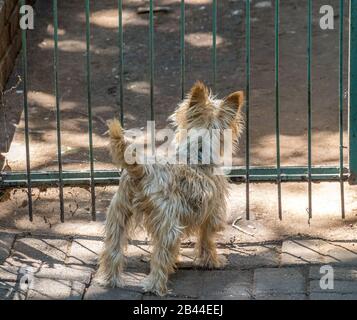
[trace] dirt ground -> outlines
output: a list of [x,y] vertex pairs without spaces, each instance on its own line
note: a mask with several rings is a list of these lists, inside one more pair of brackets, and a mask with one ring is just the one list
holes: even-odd
[[[306,185],[295,183],[285,183],[282,188],[283,200],[283,221],[278,221],[276,188],[275,184],[252,184],[251,189],[251,217],[249,221],[245,220],[245,185],[232,184],[228,203],[227,222],[226,229],[220,234],[218,242],[227,244],[231,242],[250,243],[281,240],[292,237],[313,238],[321,238],[329,240],[356,240],[357,228],[357,196],[354,187],[346,185],[346,220],[341,220],[340,212],[339,183],[322,183],[313,185],[313,218],[308,220]],[[70,235],[92,236],[97,237],[102,235],[105,212],[117,187],[96,187],[97,202],[97,221],[91,221],[90,204],[90,194],[86,189],[78,188],[64,188],[65,200],[65,223],[60,222],[59,211],[58,190],[51,188],[44,190],[33,189],[33,205],[34,219],[31,223],[28,219],[27,194],[23,189],[12,190],[10,199],[4,202],[0,202],[0,229],[16,232],[33,232],[37,234]],[[132,238],[142,240],[146,238],[146,234],[138,229]],[[237,219],[236,225],[242,230],[234,229],[231,224]]]
[[[228,226],[223,238],[229,241],[234,237],[251,241],[275,238],[296,234],[336,237],[345,239],[354,237],[356,233],[357,208],[355,187],[346,186],[346,200],[347,220],[341,221],[339,211],[339,187],[337,183],[314,184],[314,218],[308,223],[307,212],[306,184],[290,183],[283,186],[284,222],[277,222],[276,186],[272,184],[252,185],[252,221],[248,222],[243,219],[239,224],[256,234],[254,238]],[[84,4],[79,1],[60,1],[59,9],[59,84],[62,125],[62,151],[65,170],[88,169],[88,128],[85,73],[85,23]],[[306,3],[298,0],[281,1],[280,59],[281,101],[281,145],[282,165],[307,165],[307,85],[306,49],[307,29],[306,24],[307,10]],[[339,148],[338,115],[338,0],[319,0],[314,2],[312,74],[313,90],[313,165],[329,165],[338,163]],[[56,130],[53,75],[53,32],[52,9],[49,1],[37,0],[36,6],[35,29],[28,34],[30,135],[31,145],[31,166],[33,170],[57,169]],[[95,169],[113,168],[107,151],[106,120],[118,115],[118,27],[117,10],[112,0],[91,1],[91,39],[92,93]],[[275,165],[275,160],[274,8],[256,8],[256,0],[252,2],[251,99],[251,160],[253,165]],[[79,188],[65,188],[67,224],[60,224],[58,214],[58,192],[53,188],[41,193],[35,188],[34,224],[27,222],[26,194],[22,190],[12,191],[11,199],[0,204],[0,227],[63,233],[97,233],[104,219],[104,213],[114,190],[109,188],[97,188],[98,222],[89,222],[89,192]],[[124,1],[123,21],[124,25],[124,95],[125,127],[130,128],[144,128],[150,113],[150,103],[148,41],[148,14],[137,14],[138,7],[147,6],[149,1],[139,0]],[[175,108],[180,99],[179,0],[160,0],[154,4],[170,7],[170,12],[155,14],[155,70],[154,103],[157,129],[165,127],[167,118]],[[235,90],[245,88],[245,39],[244,0],[218,0],[217,53],[217,94],[221,97]],[[210,0],[186,0],[186,88],[198,79],[204,80],[208,85],[212,84],[211,50],[212,36],[212,5]],[[24,124],[22,108],[22,85],[5,96],[4,106],[0,108],[0,150],[13,171],[25,169]],[[245,212],[244,185],[233,185],[230,202],[230,223]],[[319,7],[324,4],[331,4],[335,10],[335,30],[321,30],[319,26]],[[240,150],[234,160],[234,165],[244,165],[245,142],[243,137]],[[7,87],[14,86],[21,71],[21,65],[19,60]],[[347,102],[345,97],[344,117],[345,121],[344,136],[347,145]],[[345,149],[345,161],[349,152]]]

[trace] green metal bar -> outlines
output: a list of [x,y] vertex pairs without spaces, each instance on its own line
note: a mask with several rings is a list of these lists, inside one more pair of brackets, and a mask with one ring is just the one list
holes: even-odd
[[[28,76],[27,41],[27,30],[23,28],[21,32],[22,42],[22,54],[23,76],[23,106],[24,110],[25,130],[25,139],[26,161],[26,184],[28,196],[28,206],[29,220],[33,221],[32,195],[31,178],[30,150],[29,145],[30,144],[29,137],[29,123],[28,100],[28,91],[27,84]],[[21,6],[26,5],[26,0],[21,0]]]
[[350,34],[349,63],[349,159],[350,177],[349,182],[352,184],[357,184],[357,0],[350,0]]
[[119,27],[118,31],[119,53],[120,57],[119,58],[119,91],[118,89],[119,95],[119,100],[120,116],[120,120],[122,127],[124,124],[124,106],[123,101],[124,97],[123,88],[124,75],[123,77],[124,71],[124,56],[123,35],[122,8],[122,0],[118,0],[118,23]]
[[59,188],[60,212],[60,218],[61,222],[64,222],[64,203],[63,188],[62,165],[62,161],[61,138],[61,115],[59,97],[59,90],[58,67],[58,5],[57,0],[53,0],[53,9],[54,31],[54,86],[55,96],[56,118],[56,123],[57,145],[57,155],[59,178],[58,182]]
[[149,48],[150,70],[150,121],[154,121],[155,117],[154,108],[154,21],[153,4],[153,0],[150,0],[149,11]]
[[308,30],[307,49],[307,68],[308,104],[308,164],[308,210],[309,218],[312,218],[312,187],[311,178],[312,156],[312,92],[311,69],[311,64],[312,42],[312,0],[308,0],[308,14],[307,21],[308,25],[307,30]]
[[246,184],[246,219],[249,220],[250,218],[250,117],[249,113],[250,109],[250,71],[251,73],[250,66],[251,62],[250,61],[250,52],[251,48],[250,39],[251,26],[250,15],[250,0],[246,0],[246,148],[245,152],[246,172],[245,178]]
[[279,51],[279,23],[280,18],[279,11],[280,1],[276,0],[275,3],[275,100],[276,104],[275,108],[276,114],[276,156],[277,172],[278,206],[278,215],[280,220],[282,220],[282,210],[281,189],[281,170],[280,147],[280,101],[279,70],[279,60],[280,56]]
[[[0,176],[0,188],[24,187],[27,185],[27,176],[26,172],[3,172]],[[91,181],[91,171],[63,171],[63,184],[67,186],[73,185],[84,186],[90,185]],[[277,167],[250,167],[250,180],[256,182],[277,182]],[[312,180],[317,182],[320,181],[339,181],[340,177],[340,169],[338,165],[337,167],[312,167]],[[282,182],[301,182],[307,180],[308,167],[281,167],[281,178]],[[31,177],[33,187],[46,185],[49,186],[58,184],[59,174],[57,171],[32,171]],[[121,174],[116,170],[97,170],[93,172],[95,184],[100,185],[117,184]],[[233,167],[231,168],[225,168],[226,176],[237,182],[245,182],[246,176],[246,167]],[[348,168],[343,168],[343,179],[347,181],[349,174]]]
[[185,95],[185,0],[181,0],[180,7],[180,55],[181,75],[181,99],[184,99]]
[[343,99],[344,92],[343,81],[343,74],[344,76],[343,70],[344,60],[343,56],[344,48],[344,0],[340,0],[340,13],[339,48],[339,138],[340,142],[339,149],[340,178],[340,187],[341,209],[341,215],[344,220],[345,216],[345,206],[344,189],[343,170],[344,164],[343,157],[344,144],[343,133],[343,104],[344,106]]
[[216,92],[216,84],[217,64],[217,54],[216,43],[217,23],[217,0],[213,0],[212,4],[213,8],[212,17],[212,36],[213,34],[212,41],[212,69],[213,77],[212,82],[213,92]]
[[90,55],[90,0],[86,0],[85,4],[86,18],[86,73],[87,95],[87,100],[88,122],[89,148],[90,172],[90,177],[91,199],[91,210],[92,220],[95,221],[96,219],[96,211],[95,206],[96,208],[95,200],[96,198],[95,193],[94,170],[93,142],[93,136],[92,113],[91,88],[91,78]]

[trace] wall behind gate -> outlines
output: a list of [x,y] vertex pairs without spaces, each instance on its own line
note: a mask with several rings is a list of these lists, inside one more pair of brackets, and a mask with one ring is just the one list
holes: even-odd
[[[6,83],[11,73],[18,53],[21,47],[21,34],[19,26],[19,6],[20,8],[19,0],[0,0],[0,91],[3,91]],[[33,3],[35,1],[26,1],[29,3]]]

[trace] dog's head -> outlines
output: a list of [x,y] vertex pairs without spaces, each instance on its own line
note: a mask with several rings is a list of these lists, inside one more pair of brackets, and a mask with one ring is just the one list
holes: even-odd
[[244,104],[244,92],[240,91],[234,92],[223,99],[218,99],[213,96],[208,88],[201,82],[197,81],[191,89],[185,100],[181,103],[171,117],[171,119],[177,129],[177,143],[180,143],[182,136],[181,131],[187,131],[189,136],[192,129],[198,130],[205,129],[211,132],[218,132],[221,143],[224,136],[225,130],[231,130],[233,141],[233,148],[234,148],[243,128],[243,123],[242,108]]

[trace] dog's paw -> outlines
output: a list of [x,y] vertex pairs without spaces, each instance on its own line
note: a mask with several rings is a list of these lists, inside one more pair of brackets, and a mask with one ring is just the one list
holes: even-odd
[[210,255],[206,255],[199,257],[196,261],[196,265],[201,268],[206,269],[223,269],[227,264],[227,259],[225,256],[221,255],[212,256]]
[[125,285],[125,284],[124,280],[120,277],[114,277],[110,279],[109,284],[110,286],[114,288],[117,287],[124,287]]
[[227,266],[228,260],[224,255],[219,255],[218,254],[217,259],[214,264],[213,267],[219,269],[225,268],[226,264]]
[[166,284],[161,283],[149,275],[143,282],[142,285],[144,291],[153,293],[159,296],[165,296],[168,292]]
[[100,274],[96,276],[95,281],[98,285],[105,287],[124,287],[125,285],[124,281],[121,277],[117,276],[108,277],[104,276],[106,275]]

